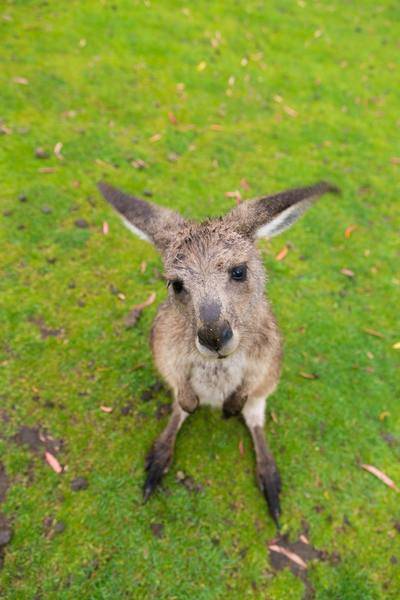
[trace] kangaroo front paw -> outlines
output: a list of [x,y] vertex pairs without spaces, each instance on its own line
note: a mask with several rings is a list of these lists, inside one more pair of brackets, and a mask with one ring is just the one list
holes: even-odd
[[241,388],[239,388],[231,394],[226,399],[223,404],[223,416],[225,419],[229,418],[233,416],[238,416],[242,411],[247,399],[247,396],[243,395]]
[[193,393],[187,393],[179,396],[178,398],[178,402],[181,408],[186,412],[190,414],[194,413],[197,408],[198,408],[199,404],[199,400],[197,396]]
[[239,416],[241,412],[241,409],[236,407],[229,407],[224,405],[222,411],[222,415],[223,419],[228,419],[235,416]]
[[257,478],[260,489],[264,496],[267,502],[269,511],[278,528],[280,528],[279,519],[281,513],[279,496],[281,489],[281,484],[280,477],[273,459],[257,465]]
[[145,483],[143,489],[143,496],[145,503],[160,483],[164,474],[168,471],[172,458],[172,448],[168,445],[156,442],[151,449],[146,458],[145,468],[147,473]]

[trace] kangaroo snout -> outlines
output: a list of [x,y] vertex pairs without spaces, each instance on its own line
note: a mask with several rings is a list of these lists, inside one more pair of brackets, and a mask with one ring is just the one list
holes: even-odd
[[223,322],[221,325],[215,324],[206,325],[200,329],[199,329],[197,334],[200,344],[213,351],[217,352],[224,347],[223,346],[229,342],[233,336],[233,332],[229,323]]
[[195,343],[198,351],[205,356],[216,358],[222,358],[230,354],[236,349],[238,342],[237,335],[233,330],[229,322],[224,315],[223,305],[220,298],[207,297],[199,306],[199,318],[197,322],[198,329]]
[[238,334],[233,331],[231,326],[226,320],[221,323],[215,323],[205,324],[198,330],[196,338],[196,347],[200,353],[211,358],[223,358],[233,353],[237,348],[239,341]]

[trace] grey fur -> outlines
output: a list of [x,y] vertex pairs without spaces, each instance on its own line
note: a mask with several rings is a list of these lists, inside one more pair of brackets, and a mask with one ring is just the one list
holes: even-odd
[[[146,461],[147,477],[144,489],[145,500],[151,495],[171,463],[176,436],[186,417],[204,403],[223,409],[225,417],[241,413],[252,435],[256,452],[258,483],[266,498],[272,516],[278,524],[280,482],[275,463],[263,436],[265,400],[275,389],[279,380],[282,356],[281,336],[265,293],[265,276],[263,266],[254,241],[259,235],[275,235],[289,226],[323,193],[339,191],[333,186],[323,182],[309,187],[296,189],[242,203],[224,217],[199,223],[185,220],[173,211],[128,195],[104,183],[98,187],[105,197],[130,225],[155,244],[162,255],[166,279],[171,282],[168,299],[160,306],[152,328],[151,345],[156,366],[174,392],[173,414],[166,428],[155,443]],[[240,281],[232,279],[232,268],[247,265],[247,277]],[[233,336],[223,335],[228,324]]]

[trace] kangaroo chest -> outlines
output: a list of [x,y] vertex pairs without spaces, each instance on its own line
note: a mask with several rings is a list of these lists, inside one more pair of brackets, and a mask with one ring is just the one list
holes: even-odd
[[234,353],[233,355],[222,360],[214,359],[202,359],[201,357],[193,364],[190,378],[190,382],[198,398],[201,405],[207,404],[217,408],[222,407],[224,400],[242,384],[245,374],[246,361],[244,356],[240,353]]

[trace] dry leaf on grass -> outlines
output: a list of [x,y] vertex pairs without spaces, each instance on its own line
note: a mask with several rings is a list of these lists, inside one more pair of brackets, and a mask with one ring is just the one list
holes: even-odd
[[353,271],[347,268],[342,268],[340,272],[344,275],[350,278],[353,278],[355,274]]
[[49,174],[54,173],[58,170],[54,167],[43,167],[38,169],[38,172],[44,174]]
[[241,456],[244,456],[244,448],[243,441],[240,439],[238,447],[239,448],[239,452]]
[[291,117],[294,118],[298,116],[298,112],[292,108],[288,106],[284,106],[284,110],[286,114],[287,114]]
[[363,332],[374,337],[382,338],[386,337],[381,333],[371,328],[363,328]]
[[28,85],[29,83],[28,79],[27,79],[23,77],[18,77],[18,76],[13,78],[13,82],[18,84],[21,85]]
[[269,549],[273,551],[283,555],[303,569],[307,569],[307,565],[302,558],[295,553],[286,549],[286,548],[280,546],[276,544],[269,545]]
[[366,464],[362,464],[361,467],[376,477],[380,480],[386,485],[397,492],[398,494],[400,491],[399,489],[396,485],[388,476],[377,468],[371,465]]
[[46,461],[54,471],[58,474],[60,474],[63,470],[59,462],[54,455],[47,451],[45,453],[45,457]]
[[210,129],[214,131],[221,131],[223,130],[223,126],[218,124],[212,124],[211,126],[210,124]]
[[278,253],[275,258],[278,261],[282,261],[287,256],[289,249],[287,245],[285,245]]
[[158,133],[157,133],[150,137],[150,142],[153,143],[157,142],[162,138],[162,134]]
[[357,229],[357,225],[353,224],[351,225],[349,225],[345,230],[344,234],[347,240],[348,239],[349,239],[353,231]]
[[379,420],[383,421],[386,419],[384,418],[390,417],[390,412],[388,411],[382,411],[379,415]]
[[133,167],[139,170],[141,170],[147,168],[148,165],[143,160],[139,158],[140,159],[133,160],[131,164]]
[[61,153],[61,152],[63,145],[61,142],[57,142],[54,148],[54,153],[56,157],[60,160],[63,160],[64,158]]
[[143,310],[154,302],[156,296],[155,292],[152,292],[147,299],[147,300],[142,303],[136,305],[131,309],[130,313],[126,316],[125,321],[125,325],[128,329],[134,326],[138,320]]
[[300,376],[306,379],[313,380],[318,379],[319,377],[317,374],[300,371],[299,374]]
[[77,111],[73,110],[68,110],[62,113],[62,115],[63,117],[68,118],[75,118],[77,115]]
[[101,407],[100,405],[100,410],[103,412],[107,413],[111,413],[113,410],[113,408],[108,406],[102,405]]
[[308,544],[309,545],[310,543],[306,536],[303,534],[301,534],[299,538],[304,544]]
[[171,112],[168,112],[168,119],[172,125],[177,125],[177,119],[173,112],[169,111]]
[[115,169],[114,165],[102,159],[97,158],[94,162],[99,166],[103,168],[110,168]]
[[239,201],[242,199],[241,196],[241,194],[239,190],[235,190],[233,191],[229,191],[225,193],[225,197],[229,198],[233,198]]
[[13,134],[12,133],[12,129],[4,124],[0,123],[0,134],[9,135]]

